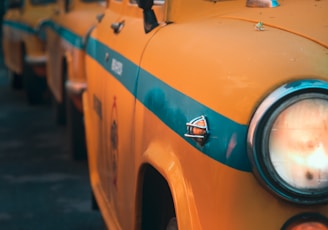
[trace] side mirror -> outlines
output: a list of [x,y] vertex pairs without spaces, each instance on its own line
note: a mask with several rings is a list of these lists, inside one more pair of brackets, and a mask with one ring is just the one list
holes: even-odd
[[23,1],[21,0],[7,0],[5,4],[5,8],[8,9],[18,9],[22,7],[23,5]]
[[155,14],[152,8],[153,4],[154,4],[154,0],[137,0],[137,1],[139,8],[143,9],[144,23],[144,27],[145,33],[147,33],[151,31],[156,27],[159,25]]
[[64,0],[64,12],[69,12],[71,4],[71,0]]

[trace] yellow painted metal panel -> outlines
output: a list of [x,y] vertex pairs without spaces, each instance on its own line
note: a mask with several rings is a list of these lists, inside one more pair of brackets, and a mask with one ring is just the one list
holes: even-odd
[[[187,120],[195,113],[212,112],[229,121],[246,129],[256,109],[266,96],[284,83],[306,78],[328,80],[327,30],[325,12],[327,5],[321,1],[317,4],[301,1],[284,2],[279,9],[246,8],[244,1],[223,1],[169,0],[162,6],[158,6],[159,17],[174,23],[166,23],[160,20],[160,26],[146,35],[143,31],[142,11],[126,0],[121,2],[111,0],[102,22],[97,25],[91,36],[92,48],[85,62],[88,87],[84,97],[91,182],[107,225],[116,229],[139,229],[143,213],[140,192],[142,188],[144,167],[151,166],[166,180],[173,198],[179,229],[280,229],[284,223],[293,216],[305,212],[319,213],[327,218],[328,210],[326,204],[312,205],[299,205],[288,202],[269,192],[256,179],[250,169],[244,170],[235,168],[228,164],[229,156],[228,150],[236,145],[246,145],[246,136],[239,140],[244,143],[231,143],[232,137],[225,140],[223,124],[209,122],[210,131],[216,130],[217,136],[211,137],[211,147],[218,148],[216,154],[225,156],[224,160],[216,159],[205,151],[208,146],[200,146],[186,139],[178,130],[186,127],[180,120]],[[306,22],[303,27],[299,20],[308,7],[312,7],[310,23],[318,22],[312,27]],[[122,29],[115,35],[109,26],[124,21]],[[181,100],[181,108],[169,107],[173,100]],[[264,30],[256,29],[255,24],[263,20]],[[247,147],[240,154],[247,161]],[[169,97],[173,90],[180,98]],[[296,8],[295,17],[287,14]],[[165,88],[167,94],[155,93]],[[197,105],[196,109],[187,106]],[[220,147],[226,151],[222,153]]]
[[[89,34],[93,28],[97,23],[97,15],[102,13],[104,10],[104,3],[94,2],[85,2],[78,0],[74,0],[70,6],[68,12],[64,12],[64,1],[58,1],[55,12],[51,18],[51,25],[50,33],[55,33],[58,38],[56,42],[49,46],[47,51],[49,59],[48,63],[49,67],[48,73],[56,84],[48,83],[57,101],[61,104],[62,100],[63,90],[67,90],[63,86],[63,81],[67,80],[74,84],[81,83],[85,83],[86,79],[85,74],[85,52],[83,49]],[[66,68],[65,70],[63,65],[65,61]],[[63,76],[65,74],[65,79]]]

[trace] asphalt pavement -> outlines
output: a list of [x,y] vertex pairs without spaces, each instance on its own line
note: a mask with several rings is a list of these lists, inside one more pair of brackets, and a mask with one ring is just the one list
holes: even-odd
[[106,229],[99,211],[92,210],[91,201],[91,191],[89,179],[87,161],[73,161],[70,157],[66,131],[65,127],[56,125],[53,108],[50,104],[34,106],[29,106],[23,92],[11,89],[6,69],[1,64],[0,69],[0,230],[102,230]]

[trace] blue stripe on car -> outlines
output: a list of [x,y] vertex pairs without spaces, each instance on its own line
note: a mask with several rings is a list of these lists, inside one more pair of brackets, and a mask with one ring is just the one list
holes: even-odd
[[[145,106],[163,122],[182,138],[202,152],[213,159],[226,165],[239,170],[250,172],[251,168],[247,153],[246,141],[247,131],[247,126],[239,124],[227,118],[171,87],[145,70],[141,69],[131,61],[126,58],[90,36],[86,48],[87,54],[95,60],[113,76]],[[200,115],[205,115],[208,121],[210,130],[210,135],[206,144],[202,147],[198,145],[193,141],[184,137],[186,130],[186,122]],[[122,72],[114,71],[112,65],[113,61],[122,63],[124,67]],[[138,71],[139,73],[139,78],[137,83]]]
[[28,25],[15,21],[8,20],[4,20],[3,23],[4,25],[20,30],[34,35],[36,32],[34,28]]
[[82,37],[74,33],[68,29],[52,21],[48,21],[47,24],[47,26],[53,30],[55,32],[61,37],[73,46],[78,49],[82,49],[84,48],[84,44],[83,39]]

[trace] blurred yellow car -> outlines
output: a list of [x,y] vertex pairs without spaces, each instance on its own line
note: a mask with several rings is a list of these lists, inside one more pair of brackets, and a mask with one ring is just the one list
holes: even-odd
[[71,151],[73,159],[80,160],[86,159],[85,138],[82,111],[82,93],[86,86],[85,73],[85,53],[84,48],[86,39],[93,28],[97,21],[97,15],[101,16],[105,8],[105,0],[56,0],[57,7],[56,12],[47,24],[46,34],[47,42],[46,48],[47,58],[47,83],[55,101],[56,121],[59,125],[67,123],[69,134],[71,147]]
[[3,19],[3,44],[4,60],[12,78],[12,88],[20,88],[24,85],[28,101],[31,104],[39,103],[45,100],[46,96],[46,86],[45,82],[46,68],[45,41],[42,31],[43,24],[53,13],[55,0],[6,0],[7,9]]
[[109,0],[104,16],[92,32],[86,46],[87,57],[85,64],[87,80],[87,88],[83,95],[83,104],[91,181],[94,194],[105,221],[109,229],[142,229],[267,230],[328,229],[328,16],[328,1],[296,0],[281,1],[253,0],[233,0],[229,1],[205,0]]

